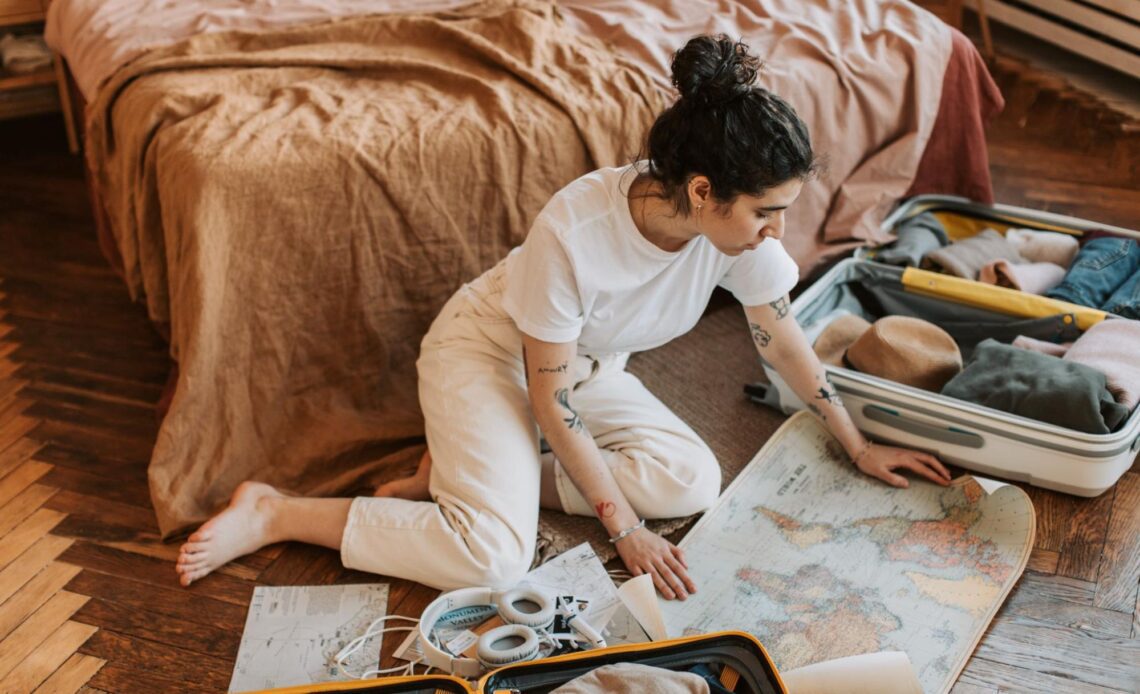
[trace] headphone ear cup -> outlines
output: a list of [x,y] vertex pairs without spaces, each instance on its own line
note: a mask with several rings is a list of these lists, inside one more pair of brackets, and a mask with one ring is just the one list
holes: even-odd
[[[545,593],[537,590],[525,588],[516,588],[502,594],[498,600],[498,614],[508,624],[522,625],[535,629],[549,630],[553,625],[555,617],[555,604],[553,598]],[[515,603],[528,602],[538,606],[537,612],[525,612],[517,608]]]
[[519,662],[533,660],[539,654],[539,640],[535,630],[524,625],[508,624],[487,631],[479,639],[476,652],[477,659],[485,668],[490,669]]

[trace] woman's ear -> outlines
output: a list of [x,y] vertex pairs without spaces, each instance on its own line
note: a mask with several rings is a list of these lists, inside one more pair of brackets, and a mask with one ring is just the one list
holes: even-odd
[[691,209],[696,209],[710,203],[712,199],[711,182],[705,175],[696,175],[691,177],[688,183],[687,190]]

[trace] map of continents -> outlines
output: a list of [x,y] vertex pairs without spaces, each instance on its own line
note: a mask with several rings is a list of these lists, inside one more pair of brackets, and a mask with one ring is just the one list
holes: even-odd
[[957,480],[949,489],[912,479],[911,488],[897,491],[861,474],[850,465],[834,439],[807,413],[789,419],[681,544],[700,591],[685,602],[664,603],[669,635],[686,635],[724,629],[741,629],[756,634],[782,670],[849,655],[886,650],[906,651],[926,692],[947,692],[1000,603],[1024,568],[1033,540],[1035,523],[1032,505],[1023,491],[1006,485],[989,494],[972,478]]

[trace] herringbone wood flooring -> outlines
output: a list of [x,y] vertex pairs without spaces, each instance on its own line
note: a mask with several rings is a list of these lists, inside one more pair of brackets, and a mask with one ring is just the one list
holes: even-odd
[[[146,485],[146,463],[158,429],[154,409],[170,367],[164,345],[98,253],[79,160],[67,155],[58,121],[50,118],[0,124],[0,325],[0,640],[2,691],[29,691],[47,678],[42,691],[73,691],[89,678],[88,692],[214,692],[226,689],[254,585],[315,584],[374,580],[342,568],[335,553],[300,545],[275,546],[232,564],[185,592],[174,583],[175,546],[159,543]],[[1137,589],[1140,578],[1140,468],[1135,466],[1112,491],[1089,501],[1030,487],[1039,518],[1037,544],[1028,571],[980,645],[955,690],[964,694],[1004,691],[1077,692],[1135,691],[1140,658]],[[1001,58],[993,69],[1008,99],[1007,109],[988,133],[998,200],[1057,211],[1133,228],[1140,225],[1140,130],[1055,78]],[[404,581],[392,581],[391,613],[417,616],[434,592]]]
[[[76,652],[98,630],[75,615],[89,600],[86,596],[63,589],[82,569],[58,559],[74,542],[54,532],[68,515],[49,506],[59,489],[43,482],[54,466],[36,459],[42,445],[27,435],[42,423],[27,413],[34,403],[23,392],[28,383],[17,374],[18,366],[10,357],[18,345],[10,339],[12,331],[4,310],[0,308],[0,540],[0,663],[0,692],[75,692],[104,664],[101,659]],[[0,283],[0,307],[5,297]]]

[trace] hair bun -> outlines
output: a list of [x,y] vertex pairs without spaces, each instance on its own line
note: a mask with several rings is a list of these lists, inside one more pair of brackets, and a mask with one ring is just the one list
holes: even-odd
[[734,41],[724,34],[714,36],[703,35],[692,38],[674,54],[672,64],[672,82],[679,92],[683,100],[710,105],[723,103],[750,91],[760,68],[760,59],[749,53],[747,45],[740,41]]

